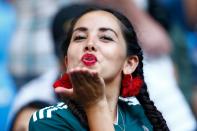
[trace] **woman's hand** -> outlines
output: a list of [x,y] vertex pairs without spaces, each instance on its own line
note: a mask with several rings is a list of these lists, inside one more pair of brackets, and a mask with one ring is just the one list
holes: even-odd
[[104,81],[98,74],[96,71],[93,71],[86,68],[75,68],[77,69],[72,69],[68,72],[72,85],[73,88],[69,89],[59,87],[55,89],[55,92],[59,94],[63,97],[68,98],[66,97],[73,99],[80,104],[85,107],[86,107],[99,103],[100,100],[105,100],[105,95],[104,90],[105,86]]
[[73,86],[74,99],[76,99],[81,105],[86,106],[84,107],[90,106],[99,102],[99,100],[105,99],[103,98],[105,97],[104,88],[105,87],[104,80],[100,77],[96,71],[92,71],[85,68],[79,69],[81,68],[76,68],[78,69],[71,70],[69,74],[70,74],[70,78]]

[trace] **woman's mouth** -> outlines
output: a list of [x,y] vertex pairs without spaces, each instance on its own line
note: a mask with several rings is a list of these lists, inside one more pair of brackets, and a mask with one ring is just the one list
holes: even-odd
[[97,59],[95,55],[91,54],[84,54],[81,59],[82,63],[87,66],[93,66],[97,61]]

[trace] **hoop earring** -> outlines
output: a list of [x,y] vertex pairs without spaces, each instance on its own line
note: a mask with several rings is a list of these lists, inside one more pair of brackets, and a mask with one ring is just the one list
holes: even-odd
[[54,82],[53,87],[55,88],[59,87],[63,87],[68,89],[72,88],[72,84],[69,78],[69,75],[66,73],[62,74],[61,74],[60,78]]
[[129,97],[138,95],[142,86],[143,82],[143,80],[138,76],[134,78],[133,79],[131,74],[125,74],[127,75],[123,75],[122,83],[121,96],[124,97]]

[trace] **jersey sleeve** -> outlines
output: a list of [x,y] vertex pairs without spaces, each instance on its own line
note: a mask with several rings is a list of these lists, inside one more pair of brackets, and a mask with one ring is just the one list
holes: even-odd
[[71,131],[72,129],[72,127],[65,121],[61,119],[55,111],[63,109],[64,108],[60,108],[54,107],[53,106],[51,107],[44,108],[42,109],[37,111],[31,116],[29,124],[29,131],[52,131],[56,130],[61,131]]

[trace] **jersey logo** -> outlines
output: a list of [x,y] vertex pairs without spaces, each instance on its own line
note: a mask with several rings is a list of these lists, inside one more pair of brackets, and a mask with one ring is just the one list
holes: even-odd
[[[52,112],[60,109],[66,109],[69,107],[62,102],[58,103],[56,106],[52,106],[46,107],[42,109],[40,109],[40,110],[33,113],[33,120],[34,122],[38,120],[39,119],[47,118],[51,118],[52,116]],[[38,118],[37,116],[38,114]]]

